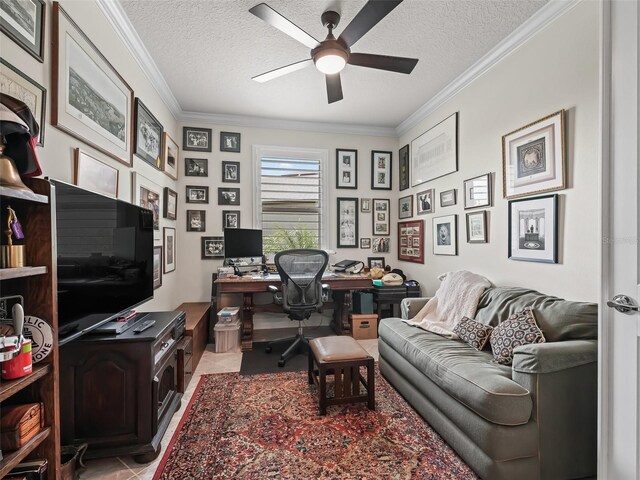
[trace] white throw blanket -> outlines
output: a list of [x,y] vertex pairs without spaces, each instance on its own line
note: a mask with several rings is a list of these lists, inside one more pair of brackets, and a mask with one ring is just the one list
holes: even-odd
[[453,328],[463,317],[474,318],[480,298],[485,289],[492,285],[485,277],[466,271],[457,271],[443,274],[438,277],[442,282],[435,294],[413,318],[404,322],[417,326],[431,332],[454,339],[459,338],[453,332]]

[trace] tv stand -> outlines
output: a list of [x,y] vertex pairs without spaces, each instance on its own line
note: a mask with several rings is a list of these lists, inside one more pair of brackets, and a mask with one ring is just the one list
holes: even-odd
[[[134,334],[132,328],[121,334],[86,335],[68,343],[60,348],[60,396],[66,400],[60,404],[61,436],[63,444],[89,443],[86,458],[126,455],[132,455],[138,463],[147,463],[156,458],[160,451],[162,438],[174,413],[180,406],[182,395],[178,390],[178,345],[185,334],[185,316],[183,312],[153,312],[145,314],[146,319],[157,321],[154,326],[139,334]],[[136,321],[142,320],[138,314]]]

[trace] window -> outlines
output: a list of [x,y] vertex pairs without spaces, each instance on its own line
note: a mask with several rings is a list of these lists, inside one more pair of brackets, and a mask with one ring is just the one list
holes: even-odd
[[327,244],[326,231],[327,221],[324,208],[327,196],[327,150],[321,150],[254,146],[254,176],[255,194],[254,225],[263,230],[263,250],[266,255],[271,255],[279,251],[294,248],[321,248]]

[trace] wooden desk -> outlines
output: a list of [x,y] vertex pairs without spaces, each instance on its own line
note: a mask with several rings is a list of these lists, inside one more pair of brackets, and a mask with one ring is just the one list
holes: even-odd
[[[217,308],[220,309],[225,306],[229,306],[224,303],[224,296],[230,294],[243,294],[242,317],[242,351],[252,350],[253,326],[253,314],[257,312],[282,312],[282,306],[277,304],[253,305],[253,294],[267,292],[270,285],[281,287],[281,281],[278,275],[272,275],[265,278],[255,279],[248,276],[242,277],[218,279],[215,281],[217,288]],[[325,306],[334,310],[332,324],[333,329],[339,334],[350,333],[350,326],[348,316],[351,304],[351,298],[350,291],[355,290],[369,289],[373,286],[371,279],[363,274],[335,274],[335,275],[322,278],[322,282],[330,286],[333,299],[333,302],[325,302]]]

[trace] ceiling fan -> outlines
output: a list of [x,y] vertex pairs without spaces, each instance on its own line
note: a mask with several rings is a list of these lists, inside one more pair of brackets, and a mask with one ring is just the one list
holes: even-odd
[[326,39],[320,42],[266,4],[261,2],[248,11],[311,49],[310,58],[252,77],[253,81],[264,82],[307,67],[313,62],[318,70],[325,74],[329,104],[343,99],[340,71],[348,64],[408,74],[412,72],[419,59],[360,53],[352,53],[351,48],[356,42],[402,2],[402,0],[369,0],[336,40],[332,32],[339,23],[340,15],[334,11],[325,11],[321,16],[321,22],[329,30]]

